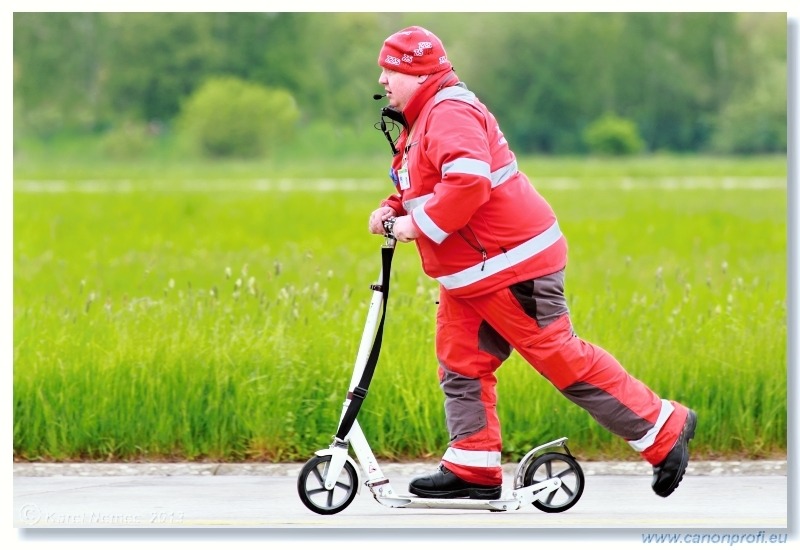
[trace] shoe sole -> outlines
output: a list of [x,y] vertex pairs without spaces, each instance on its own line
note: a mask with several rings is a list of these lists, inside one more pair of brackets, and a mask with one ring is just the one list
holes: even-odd
[[679,470],[679,474],[674,482],[665,491],[655,493],[659,496],[667,497],[673,493],[682,480],[688,463],[689,457],[688,445],[690,440],[694,438],[697,421],[697,417],[695,411],[689,410],[687,419],[687,423],[684,427],[685,437],[684,435],[685,444],[682,449],[681,464]]
[[466,488],[461,490],[449,491],[430,491],[415,489],[410,489],[411,493],[423,498],[440,498],[444,499],[457,498],[465,498],[483,500],[492,500],[499,499],[502,492],[502,488],[489,488],[485,489],[475,488]]

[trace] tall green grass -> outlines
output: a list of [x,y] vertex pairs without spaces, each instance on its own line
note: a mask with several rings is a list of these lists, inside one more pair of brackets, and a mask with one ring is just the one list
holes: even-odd
[[[359,191],[263,191],[234,183],[263,173],[247,164],[232,172],[193,169],[151,170],[142,181],[131,176],[124,192],[88,192],[73,180],[97,176],[76,166],[70,176],[52,173],[48,179],[67,178],[66,193],[29,192],[23,181],[48,176],[32,168],[18,172],[14,203],[14,455],[21,460],[134,459],[303,460],[332,441],[380,263],[380,237],[367,234],[366,217],[390,188],[383,185],[383,169]],[[696,409],[701,420],[693,446],[694,456],[769,456],[786,452],[787,407],[786,336],[786,189],[663,189],[646,178],[700,175],[711,177],[785,177],[785,164],[775,160],[702,162],[686,159],[693,172],[679,162],[660,160],[632,164],[598,163],[594,178],[581,159],[567,161],[527,162],[530,174],[569,175],[574,186],[542,183],[541,190],[554,206],[569,242],[567,293],[576,332],[614,354],[630,371],[664,397],[678,400]],[[393,281],[381,362],[359,419],[377,456],[397,458],[439,457],[447,443],[433,344],[436,286],[423,275],[413,246],[399,245],[394,258]],[[503,424],[506,458],[512,460],[540,442],[566,434],[575,453],[585,458],[636,458],[628,446],[601,429],[584,411],[569,402],[514,354],[499,371],[499,413]],[[101,172],[112,189],[125,169],[108,165]],[[618,188],[624,177],[645,178],[631,191]],[[192,192],[192,183],[210,179],[221,185]],[[299,167],[300,177],[309,177],[311,166]]]

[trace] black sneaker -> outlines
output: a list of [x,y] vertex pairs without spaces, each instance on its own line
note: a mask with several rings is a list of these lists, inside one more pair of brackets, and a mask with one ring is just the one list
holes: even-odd
[[674,445],[664,460],[659,464],[653,467],[653,476],[652,487],[655,493],[662,497],[667,497],[677,488],[684,475],[689,459],[688,443],[694,437],[697,420],[696,413],[690,409],[683,428]]
[[426,498],[460,498],[465,497],[473,499],[497,499],[501,497],[502,485],[483,485],[467,482],[458,477],[441,463],[435,473],[414,478],[410,483],[409,490],[412,494]]

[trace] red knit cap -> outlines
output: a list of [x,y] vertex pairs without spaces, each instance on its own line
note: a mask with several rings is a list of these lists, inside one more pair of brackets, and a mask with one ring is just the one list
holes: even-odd
[[448,59],[441,40],[433,33],[419,26],[411,26],[395,33],[385,40],[378,59],[378,64],[384,68],[411,75],[422,75],[431,74],[451,69],[452,66]]

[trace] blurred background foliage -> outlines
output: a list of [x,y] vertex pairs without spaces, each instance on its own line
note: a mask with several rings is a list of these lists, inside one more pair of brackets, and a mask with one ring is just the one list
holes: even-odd
[[14,14],[13,58],[15,163],[36,153],[61,151],[76,143],[72,153],[120,158],[208,156],[263,157],[279,154],[327,156],[389,153],[382,136],[373,130],[382,103],[370,97],[379,91],[377,53],[385,37],[411,23],[425,26],[441,37],[458,75],[493,110],[514,150],[521,154],[621,154],[670,152],[728,154],[786,153],[787,19],[784,13],[93,13],[18,13]]

